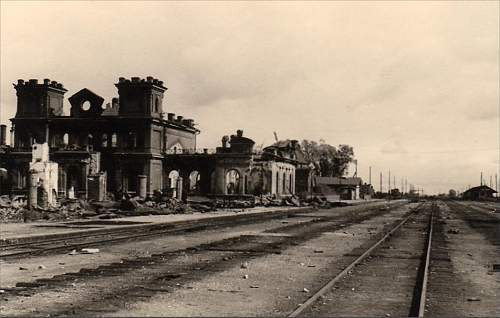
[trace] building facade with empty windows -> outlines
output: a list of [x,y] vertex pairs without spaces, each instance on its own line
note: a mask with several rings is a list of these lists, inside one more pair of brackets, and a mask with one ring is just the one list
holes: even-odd
[[85,195],[88,189],[87,178],[92,172],[92,160],[98,160],[99,170],[106,173],[108,192],[122,191],[137,192],[139,180],[146,178],[147,193],[163,189],[168,178],[164,176],[163,166],[165,153],[171,149],[187,149],[196,147],[196,135],[200,132],[195,127],[193,120],[169,113],[165,117],[163,112],[164,94],[167,89],[160,80],[150,77],[144,79],[134,76],[130,79],[120,78],[115,85],[119,95],[103,108],[104,99],[86,87],[68,98],[70,105],[70,116],[63,114],[64,95],[67,91],[62,84],[46,79],[40,84],[37,80],[19,81],[14,85],[17,95],[17,111],[15,117],[11,119],[11,147],[5,148],[0,156],[0,165],[8,170],[8,177],[1,189],[3,193],[24,193],[27,187],[28,169],[34,143],[48,143],[50,151],[50,160],[59,164],[59,179],[58,193],[63,196],[71,187],[77,195]]

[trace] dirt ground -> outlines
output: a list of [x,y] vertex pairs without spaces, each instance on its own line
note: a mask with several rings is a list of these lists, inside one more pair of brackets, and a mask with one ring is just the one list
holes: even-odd
[[[304,288],[313,291],[331,271],[341,269],[342,255],[359,246],[394,219],[400,218],[407,210],[406,206],[392,212],[346,228],[337,232],[324,233],[315,239],[310,240],[276,254],[267,254],[253,258],[243,257],[240,252],[209,251],[205,253],[176,255],[169,259],[167,265],[160,264],[138,267],[133,276],[98,277],[91,279],[76,277],[73,283],[24,297],[15,297],[2,302],[2,315],[21,315],[72,314],[57,309],[85,304],[86,315],[102,315],[108,312],[112,316],[157,315],[165,316],[200,315],[214,316],[225,315],[280,315],[291,310],[308,295]],[[50,277],[57,273],[74,271],[79,268],[94,268],[98,265],[127,257],[134,259],[141,255],[164,252],[168,250],[243,234],[261,237],[265,241],[278,240],[289,235],[278,231],[280,227],[293,225],[318,216],[312,215],[273,221],[266,225],[238,227],[226,232],[222,231],[199,233],[193,236],[168,237],[150,242],[137,242],[112,246],[111,252],[104,249],[98,254],[77,256],[81,260],[67,254],[61,257],[35,258],[18,265],[26,267],[29,271],[20,271],[13,266],[4,266],[10,284],[20,280],[19,276],[40,276],[46,269],[45,277]],[[204,274],[198,278],[194,276],[180,283],[169,282],[157,284],[155,288],[169,288],[169,292],[157,292],[144,303],[139,296],[121,306],[122,301],[108,301],[110,291],[118,298],[120,290],[133,288],[135,283],[141,284],[139,277],[146,277],[152,273],[188,271],[190,266],[198,266],[218,260],[223,255],[234,255],[236,261],[229,260],[221,262],[224,266],[212,272],[209,268],[197,271]],[[333,209],[317,213],[332,217]],[[38,270],[36,266],[43,262],[46,268]],[[241,263],[248,259],[248,264],[243,269]],[[388,213],[376,210],[378,214]]]
[[485,237],[485,233],[473,228],[463,220],[461,215],[457,213],[456,209],[445,204],[439,204],[441,213],[438,221],[441,225],[446,251],[431,263],[431,271],[429,283],[429,291],[428,312],[429,316],[451,316],[496,317],[500,317],[500,272],[492,270],[492,265],[500,262],[500,245],[494,245]]

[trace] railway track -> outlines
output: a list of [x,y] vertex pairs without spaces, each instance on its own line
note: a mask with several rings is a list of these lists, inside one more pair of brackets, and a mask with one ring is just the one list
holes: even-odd
[[251,222],[264,222],[271,219],[278,218],[285,218],[297,213],[305,213],[313,211],[312,209],[303,209],[299,211],[280,211],[263,215],[261,214],[252,214],[213,218],[209,218],[197,220],[159,224],[147,224],[139,226],[133,226],[117,229],[103,229],[69,235],[66,234],[39,240],[24,242],[4,242],[0,247],[0,259],[7,259],[23,257],[46,254],[63,250],[70,250],[82,247],[94,247],[109,244],[149,238],[168,234],[173,235],[188,232],[202,231],[211,228],[215,228],[229,226],[232,224],[243,224]]
[[[283,210],[265,214],[259,213],[246,214],[223,217],[212,217],[193,221],[146,225],[138,226],[132,226],[120,229],[103,229],[75,235],[63,235],[46,239],[26,242],[4,242],[0,247],[0,259],[4,260],[9,259],[49,254],[64,251],[69,251],[83,247],[93,247],[135,240],[141,240],[164,235],[174,235],[189,232],[195,232],[204,230],[258,222],[265,222],[271,219],[287,218],[297,214],[317,211],[311,208],[305,208],[300,210]],[[390,206],[390,209],[394,209],[404,204],[403,201]],[[368,211],[379,207],[368,207],[361,208],[360,211]]]
[[[356,277],[355,268],[365,262],[365,266],[371,266],[372,260],[367,259],[376,252],[380,253],[379,249],[390,240],[396,233],[402,229],[404,225],[417,218],[419,218],[418,214],[409,214],[381,238],[372,245],[316,292],[294,310],[288,317],[309,316],[319,316],[324,314],[328,316],[337,316],[337,312],[324,311],[320,308],[325,304],[320,302],[335,288],[334,286],[351,274]],[[427,294],[427,286],[429,278],[429,269],[431,257],[431,253],[434,217],[434,213],[438,206],[433,203],[429,208],[426,230],[425,247],[419,257],[420,263],[416,277],[416,281],[414,285],[412,301],[409,303],[408,316],[415,317],[424,317]],[[360,315],[369,316],[375,315],[369,312],[364,312]],[[393,260],[391,258],[387,258],[385,262]],[[335,294],[331,298],[335,303]],[[377,300],[379,297],[373,297],[372,300]],[[350,312],[350,316],[358,313]],[[425,207],[419,207],[420,211]],[[375,264],[376,267],[381,264]],[[315,306],[317,310],[313,310]]]
[[[46,299],[43,295],[53,295],[53,291],[76,292],[72,284],[85,283],[81,286],[90,294],[75,307],[59,304],[57,310],[50,308],[44,309],[40,308],[40,312],[56,315],[68,315],[74,312],[79,315],[91,315],[90,308],[96,308],[105,312],[117,310],[122,306],[122,302],[128,302],[149,297],[164,291],[171,293],[183,286],[218,272],[222,272],[243,262],[273,254],[279,254],[288,249],[330,232],[380,216],[390,212],[386,210],[382,211],[372,208],[347,213],[330,215],[322,218],[317,215],[328,215],[327,211],[319,211],[310,222],[284,224],[271,232],[260,235],[243,235],[179,250],[171,250],[148,256],[122,260],[92,268],[82,268],[77,272],[69,272],[48,278],[41,278],[28,282],[18,282],[14,288],[5,289],[4,297],[9,298],[8,305],[14,305],[17,300],[26,302],[25,297]],[[116,290],[111,287],[109,282],[116,284],[119,277],[126,277],[126,281],[120,279],[120,298],[116,300]],[[412,213],[414,209],[404,212],[405,216]],[[99,303],[92,301],[93,297],[98,298]],[[387,227],[384,227],[380,235],[385,233]]]

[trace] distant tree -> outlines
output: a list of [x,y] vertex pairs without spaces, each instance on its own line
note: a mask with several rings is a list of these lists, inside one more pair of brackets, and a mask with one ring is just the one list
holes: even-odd
[[452,189],[450,189],[448,195],[450,198],[454,198],[458,195],[457,194],[456,190]]
[[354,154],[352,147],[347,145],[339,145],[338,149],[332,145],[325,143],[323,139],[318,142],[307,140],[302,140],[301,145],[302,150],[304,153],[305,158],[308,163],[312,163],[321,176],[334,176],[339,177],[345,175],[349,163],[352,162]]

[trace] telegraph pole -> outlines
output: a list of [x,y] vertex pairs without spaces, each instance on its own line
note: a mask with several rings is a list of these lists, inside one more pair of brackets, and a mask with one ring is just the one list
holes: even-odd
[[481,170],[480,179],[480,186],[484,185],[483,184],[483,173]]
[[391,184],[391,173],[389,169],[388,180],[388,193],[390,196]]
[[369,183],[371,186],[372,182],[372,178],[371,180],[372,174],[372,168],[373,167],[369,166]]
[[382,193],[382,185],[383,179],[382,172],[380,172],[380,193]]
[[493,188],[492,181],[492,177],[490,174],[490,188]]

